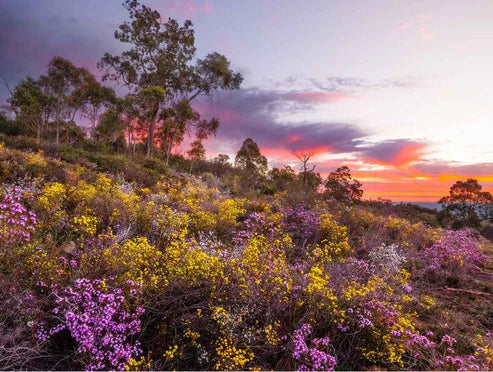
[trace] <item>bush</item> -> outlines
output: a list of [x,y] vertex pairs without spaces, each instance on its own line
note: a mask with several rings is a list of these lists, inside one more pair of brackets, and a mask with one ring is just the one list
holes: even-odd
[[[50,160],[42,152],[34,153],[0,147],[0,170],[4,184],[0,197],[0,253],[0,297],[0,369],[125,369],[130,370],[291,369],[474,369],[491,367],[491,347],[487,333],[476,341],[476,335],[489,327],[489,296],[474,297],[474,301],[463,300],[461,291],[473,296],[477,288],[460,288],[461,298],[441,287],[457,279],[459,285],[476,285],[476,267],[484,261],[473,232],[440,230],[393,215],[391,207],[364,203],[349,207],[320,200],[315,193],[310,197],[313,204],[290,204],[293,200],[278,194],[267,196],[250,189],[248,195],[235,196],[217,187],[217,178],[207,173],[201,178],[176,172],[170,175],[163,161],[88,151],[87,147],[71,148],[59,146],[61,160]],[[223,178],[240,194],[239,178],[231,175]],[[459,307],[473,313],[465,322]],[[98,169],[80,165],[93,160]]]
[[5,137],[4,143],[7,147],[15,149],[24,150],[32,150],[37,151],[41,148],[39,143],[35,138],[22,135],[12,136]]
[[432,246],[428,248],[424,251],[425,261],[429,263],[428,268],[430,272],[439,277],[445,279],[464,279],[464,276],[473,272],[483,263],[484,258],[480,250],[479,245],[474,233],[470,230],[449,230],[444,232],[440,239]]

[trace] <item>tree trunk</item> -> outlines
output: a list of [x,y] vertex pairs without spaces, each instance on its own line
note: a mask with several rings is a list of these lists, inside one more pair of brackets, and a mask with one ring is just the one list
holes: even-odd
[[147,142],[147,158],[151,158],[152,156],[152,151],[154,144],[154,134],[156,123],[157,118],[159,110],[159,104],[155,104],[154,110],[151,121],[149,124],[149,128]]
[[149,127],[147,141],[147,152],[146,156],[147,158],[151,158],[152,156],[152,151],[154,136],[154,132],[155,124],[153,120],[149,125]]
[[41,137],[41,132],[42,122],[38,122],[37,128],[36,139],[37,137],[37,142],[40,143]]
[[169,163],[170,156],[172,145],[171,140],[170,138],[170,143],[168,145],[166,149],[166,164],[168,167]]
[[174,135],[170,135],[169,142],[166,151],[166,164],[168,167],[169,163],[170,155],[172,148],[174,140]]
[[59,138],[60,114],[60,98],[58,98],[57,102],[55,120],[56,118],[56,144],[59,145]]

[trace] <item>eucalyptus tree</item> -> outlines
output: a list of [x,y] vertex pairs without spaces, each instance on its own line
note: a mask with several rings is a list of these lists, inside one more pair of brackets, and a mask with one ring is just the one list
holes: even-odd
[[260,150],[256,142],[251,139],[252,138],[247,138],[243,143],[235,158],[235,167],[239,168],[251,174],[259,174],[264,175],[267,171],[268,165],[267,158],[261,154]]
[[[166,143],[165,151],[169,158],[172,147],[183,140],[183,134],[200,124],[200,115],[190,106],[192,101],[199,96],[212,97],[215,92],[224,89],[238,89],[243,79],[241,75],[230,70],[230,63],[225,56],[215,52],[208,55],[203,59],[196,59],[195,37],[192,22],[187,20],[181,25],[175,20],[170,18],[164,23],[159,12],[134,0],[125,0],[124,7],[128,10],[130,20],[123,23],[115,33],[115,38],[123,43],[129,44],[130,48],[119,55],[105,54],[99,64],[100,68],[105,69],[104,80],[111,79],[127,87],[130,95],[136,96],[140,107],[139,120],[146,125],[147,139],[147,156],[151,158],[155,140],[156,130],[159,125],[163,128],[159,129],[160,143]],[[209,133],[213,132],[217,120],[209,122]]]
[[28,125],[36,134],[37,141],[41,141],[42,129],[48,122],[53,108],[53,99],[43,91],[43,87],[39,80],[36,80],[28,76],[25,80],[21,81],[13,90],[11,98],[7,100],[16,116],[17,122],[22,122]]
[[359,181],[352,178],[349,167],[345,166],[341,166],[329,174],[324,184],[325,188],[324,194],[330,198],[345,203],[353,203],[354,201],[361,200],[363,194],[362,185]]
[[71,103],[69,97],[75,88],[80,76],[80,71],[72,62],[61,57],[55,57],[49,62],[47,74],[40,77],[40,81],[46,93],[53,101],[53,117],[56,133],[56,143],[59,144],[60,138],[60,128],[63,121],[71,116],[71,104],[75,105],[75,100]]
[[438,216],[441,222],[447,225],[450,225],[455,228],[470,227],[480,227],[481,219],[486,220],[493,221],[493,197],[491,193],[487,191],[483,191],[482,187],[476,179],[469,178],[465,181],[458,181],[450,187],[449,195],[441,198],[438,202],[442,207]]
[[83,100],[82,111],[85,117],[89,119],[93,133],[96,129],[101,117],[103,109],[107,109],[111,106],[116,104],[117,98],[114,90],[101,84],[92,75],[88,75],[83,83],[75,93],[78,93]]
[[71,61],[56,55],[49,63],[46,75],[41,76],[39,82],[41,84],[44,94],[48,96],[52,102],[52,120],[55,124],[56,136],[56,143],[59,144],[60,140],[60,130],[63,123],[69,122],[74,123],[77,114],[85,107],[89,107],[88,104],[92,104],[94,100],[92,96],[98,84],[94,76],[85,68],[75,66]]
[[189,172],[191,175],[193,167],[194,163],[205,160],[205,149],[202,142],[203,141],[198,138],[191,143],[191,146],[187,154],[189,156],[190,164],[190,170]]

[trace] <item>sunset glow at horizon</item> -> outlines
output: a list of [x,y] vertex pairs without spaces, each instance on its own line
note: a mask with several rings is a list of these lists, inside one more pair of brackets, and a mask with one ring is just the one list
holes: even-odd
[[[364,198],[383,198],[395,201],[420,201],[437,202],[457,180],[476,178],[486,191],[493,192],[493,67],[493,2],[485,0],[461,1],[436,0],[432,2],[380,1],[306,0],[230,2],[226,0],[146,0],[142,1],[159,11],[164,19],[169,16],[180,20],[191,19],[196,33],[197,57],[201,58],[213,50],[223,54],[231,61],[231,67],[245,75],[241,90],[220,93],[211,100],[202,99],[194,105],[204,118],[218,117],[221,124],[216,136],[206,140],[207,157],[211,158],[220,153],[228,154],[232,160],[244,140],[249,137],[256,141],[272,168],[289,165],[298,171],[300,164],[293,151],[313,154],[310,162],[323,177],[343,165],[349,166],[353,177],[363,183]],[[113,38],[113,32],[128,17],[119,0],[74,2],[58,0],[26,1],[5,0],[0,3],[0,72],[13,87],[28,75],[36,77],[45,72],[49,60],[57,54],[102,76],[96,65],[105,52],[118,53],[125,47]],[[2,81],[0,88],[0,106],[9,94]],[[186,141],[174,151],[185,155],[189,147]]]

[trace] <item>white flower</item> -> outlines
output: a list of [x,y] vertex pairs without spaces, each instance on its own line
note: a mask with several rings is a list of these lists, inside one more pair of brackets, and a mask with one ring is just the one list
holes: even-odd
[[397,244],[391,244],[389,245],[383,244],[379,246],[372,249],[369,253],[369,259],[373,267],[380,269],[385,269],[392,272],[398,271],[406,260],[406,258],[399,252]]

